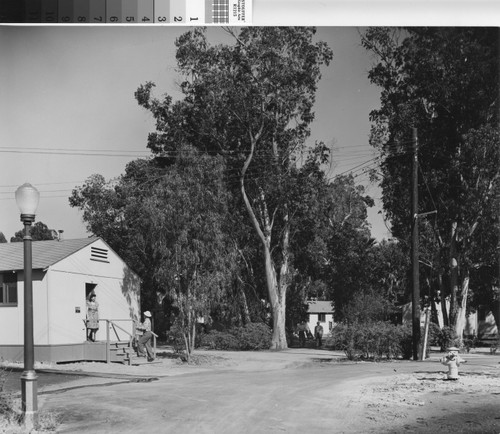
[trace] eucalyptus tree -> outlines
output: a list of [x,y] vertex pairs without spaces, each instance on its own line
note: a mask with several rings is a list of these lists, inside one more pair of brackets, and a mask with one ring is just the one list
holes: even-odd
[[246,210],[249,221],[261,247],[262,262],[273,321],[272,347],[279,350],[287,347],[285,328],[286,294],[292,278],[290,242],[292,220],[288,188],[293,179],[294,156],[304,147],[314,115],[312,111],[322,64],[328,65],[332,57],[331,50],[322,42],[313,42],[315,28],[246,27],[239,30],[225,29],[232,43],[210,45],[204,28],[196,28],[184,34],[176,41],[178,70],[182,77],[181,90],[184,98],[174,102],[172,96],[166,95],[159,99],[151,95],[155,83],[147,82],[136,91],[137,102],[151,112],[156,120],[156,131],[149,135],[148,146],[155,155],[168,159],[175,155],[180,144],[189,144],[206,153],[223,155],[227,163],[226,179],[239,202]]
[[[445,294],[450,297],[449,322],[461,337],[464,328],[467,303],[471,298],[471,291],[480,288],[479,282],[470,283],[471,271],[487,263],[493,268],[498,262],[498,227],[499,139],[498,113],[499,109],[499,36],[497,28],[412,28],[404,29],[370,28],[362,36],[362,45],[375,56],[375,64],[368,74],[371,82],[381,87],[381,107],[370,114],[372,123],[371,144],[379,150],[383,158],[381,183],[385,210],[391,222],[394,236],[409,240],[411,223],[409,200],[411,127],[418,129],[419,185],[419,212],[438,211],[427,223],[433,228],[434,240],[424,237],[421,241],[431,243],[427,250],[434,248],[435,269]],[[498,276],[490,275],[489,286],[498,286]]]
[[193,350],[197,323],[202,317],[208,322],[212,310],[223,297],[234,270],[235,250],[228,234],[228,194],[223,179],[224,166],[221,158],[199,154],[195,149],[185,146],[177,153],[175,160],[166,165],[150,160],[136,160],[128,164],[125,173],[116,180],[107,181],[100,175],[92,175],[84,185],[75,189],[70,199],[71,206],[81,209],[89,231],[104,238],[129,264],[140,275],[143,282],[143,307],[154,308],[166,298],[174,305],[177,316],[177,323],[184,336],[188,358]]

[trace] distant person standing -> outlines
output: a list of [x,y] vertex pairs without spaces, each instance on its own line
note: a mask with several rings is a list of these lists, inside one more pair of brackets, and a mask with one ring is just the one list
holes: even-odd
[[86,321],[87,333],[87,340],[95,343],[96,333],[99,328],[99,311],[98,313],[99,306],[96,300],[96,293],[91,293],[87,302],[87,317]]
[[151,329],[151,314],[148,310],[143,313],[144,317],[144,321],[136,325],[136,329],[142,334],[138,340],[138,347],[137,351],[139,356],[146,356],[144,349],[146,349],[147,357],[148,362],[154,361],[154,357],[153,350],[151,346],[150,342],[153,336],[153,333]]
[[306,322],[302,320],[302,322],[298,324],[297,329],[299,337],[299,343],[300,347],[305,347],[306,341],[306,337],[310,332],[309,328]]
[[321,322],[317,322],[317,326],[316,324],[314,331],[314,335],[317,343],[318,348],[321,348],[322,346],[323,328],[320,323]]

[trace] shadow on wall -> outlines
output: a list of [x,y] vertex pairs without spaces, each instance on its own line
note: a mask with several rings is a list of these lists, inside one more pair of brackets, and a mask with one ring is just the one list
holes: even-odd
[[[133,272],[126,265],[124,268],[124,276],[123,281],[121,287],[122,293],[125,297],[129,307],[129,312],[130,318],[136,320],[140,320],[140,297],[141,279]],[[136,299],[137,301],[137,306],[139,310],[137,312],[134,308]]]

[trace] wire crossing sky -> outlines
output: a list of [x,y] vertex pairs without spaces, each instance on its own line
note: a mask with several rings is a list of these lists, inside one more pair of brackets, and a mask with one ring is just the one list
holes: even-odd
[[[90,175],[98,173],[109,179],[123,174],[126,163],[137,158],[147,158],[150,154],[146,147],[148,133],[154,131],[154,119],[135,102],[134,93],[140,84],[150,81],[156,82],[155,95],[169,94],[175,99],[181,98],[175,58],[175,39],[189,28],[183,27],[58,27],[0,26],[0,158],[2,162],[0,177],[0,230],[8,240],[22,227],[14,197],[15,188],[28,181],[40,190],[41,196],[36,221],[43,221],[50,229],[63,230],[66,239],[88,236],[79,212],[69,206],[68,198],[73,188],[82,184]],[[316,96],[315,113],[310,142],[323,141],[334,149],[333,163],[327,177],[353,172],[356,182],[368,187],[367,193],[377,199],[381,195],[378,188],[369,185],[368,172],[377,168],[377,153],[368,144],[370,111],[379,107],[379,89],[369,83],[367,74],[372,62],[369,54],[360,45],[359,29],[352,27],[319,27],[315,38],[327,42],[335,54],[329,67],[324,67]],[[390,237],[379,212],[380,201],[376,200],[377,207],[370,210],[369,215],[373,236],[379,240]],[[222,28],[210,27],[208,31],[209,40],[217,43],[229,40]]]

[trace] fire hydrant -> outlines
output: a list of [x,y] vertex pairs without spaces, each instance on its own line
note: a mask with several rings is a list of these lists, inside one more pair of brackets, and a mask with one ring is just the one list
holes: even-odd
[[459,349],[455,347],[451,347],[446,351],[448,351],[447,355],[441,358],[441,364],[448,366],[448,370],[447,377],[448,380],[458,380],[458,368],[461,363],[465,363],[467,362],[458,355]]

